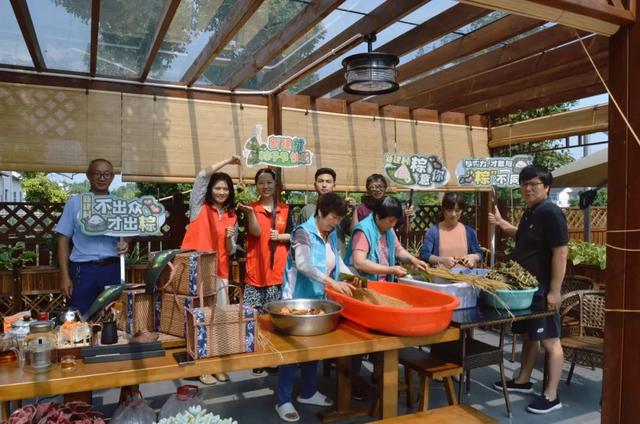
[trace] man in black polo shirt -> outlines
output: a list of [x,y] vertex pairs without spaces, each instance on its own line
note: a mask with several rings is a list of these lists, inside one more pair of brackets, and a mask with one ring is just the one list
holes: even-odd
[[[517,228],[502,218],[499,211],[495,209],[495,215],[489,213],[489,221],[496,224],[507,235],[515,238],[516,243],[512,255],[515,260],[537,278],[540,287],[534,297],[534,306],[558,311],[561,303],[561,286],[564,278],[567,258],[568,230],[565,216],[559,207],[548,200],[549,187],[552,182],[552,175],[545,167],[531,165],[523,168],[519,176],[519,182],[523,200],[527,203],[527,208]],[[560,325],[559,314],[544,318],[517,322],[513,326],[513,333],[524,333],[524,342],[522,352],[520,373],[516,378],[507,382],[507,388],[509,392],[533,393],[533,386],[530,381],[531,375],[541,344],[547,350],[549,362],[548,383],[542,395],[529,405],[527,410],[533,413],[544,414],[562,407],[557,391],[564,359],[560,338]],[[502,382],[496,382],[493,387],[502,391]]]

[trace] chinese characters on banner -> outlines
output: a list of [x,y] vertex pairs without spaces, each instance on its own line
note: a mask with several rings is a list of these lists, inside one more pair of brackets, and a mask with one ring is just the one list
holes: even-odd
[[405,187],[417,189],[431,189],[440,187],[448,183],[450,177],[450,173],[444,165],[442,160],[433,154],[427,156],[414,154],[410,155],[395,153],[385,153],[384,158],[384,170],[386,175],[392,182]]
[[120,237],[131,236],[145,236],[160,235],[166,218],[164,206],[151,196],[143,196],[129,201],[112,195],[96,196],[92,193],[82,193],[80,214],[78,218],[82,232],[88,235],[104,235]]
[[262,129],[260,125],[256,125],[255,135],[250,138],[245,142],[243,156],[246,160],[246,165],[250,167],[258,165],[264,165],[288,168],[307,166],[311,165],[313,157],[313,153],[306,149],[306,141],[304,138],[295,136],[269,135],[265,141],[262,140],[260,134]]
[[459,185],[469,187],[489,187],[493,186],[504,187],[518,187],[519,183],[518,178],[520,172],[524,167],[533,163],[533,157],[529,155],[518,155],[511,157],[464,158],[456,168],[456,177]]

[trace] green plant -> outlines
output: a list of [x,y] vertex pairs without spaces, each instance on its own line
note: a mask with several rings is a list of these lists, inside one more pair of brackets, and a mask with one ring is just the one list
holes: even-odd
[[23,268],[27,263],[32,262],[36,259],[36,253],[33,251],[25,251],[25,246],[24,242],[18,242],[13,245],[0,245],[0,267],[10,271],[17,270]]
[[572,263],[573,265],[586,264],[599,266],[603,271],[606,267],[606,247],[603,245],[598,245],[593,243],[576,240],[570,240],[568,247],[568,258]]
[[138,242],[136,243],[134,248],[130,250],[127,254],[125,261],[126,265],[146,264],[148,261],[147,257],[141,254]]

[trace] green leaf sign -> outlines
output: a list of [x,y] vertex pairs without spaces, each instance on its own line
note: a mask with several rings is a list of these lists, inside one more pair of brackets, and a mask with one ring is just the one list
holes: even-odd
[[161,229],[166,219],[164,206],[152,196],[145,196],[129,200],[123,199],[113,195],[97,196],[90,192],[81,194],[81,207],[78,219],[82,232],[87,235],[106,235],[119,237],[132,236],[144,236],[161,235]]
[[313,157],[313,153],[306,148],[306,141],[303,137],[276,135],[269,135],[265,142],[260,138],[261,126],[256,126],[256,134],[246,141],[244,147],[243,156],[246,160],[246,165],[250,167],[258,165],[263,165],[289,168],[307,166],[311,165]]
[[384,158],[384,170],[387,177],[394,183],[405,187],[417,189],[431,189],[440,187],[447,184],[450,178],[450,174],[441,159],[434,155],[416,155],[418,154],[407,155],[396,153],[385,153]]
[[519,187],[519,173],[524,167],[533,163],[533,157],[529,155],[516,155],[512,157],[506,157],[466,158],[460,161],[456,169],[456,177],[459,185],[463,186],[482,187],[489,187],[493,186],[504,187]]

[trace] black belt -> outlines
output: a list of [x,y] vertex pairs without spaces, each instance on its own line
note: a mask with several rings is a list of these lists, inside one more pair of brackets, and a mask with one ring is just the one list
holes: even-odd
[[119,263],[120,258],[118,257],[109,257],[107,258],[85,262],[80,263],[95,266],[102,266],[115,264]]

